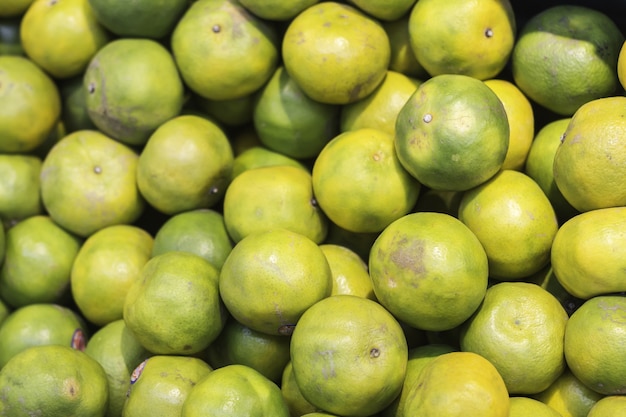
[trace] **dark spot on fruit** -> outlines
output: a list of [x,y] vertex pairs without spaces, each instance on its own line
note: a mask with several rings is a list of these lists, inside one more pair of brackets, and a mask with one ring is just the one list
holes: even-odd
[[380,355],[380,351],[379,349],[374,347],[370,351],[370,357],[373,358],[378,358]]
[[53,6],[57,4],[58,0],[50,0],[49,3],[50,6]]
[[291,324],[287,325],[283,325],[278,328],[278,333],[281,335],[288,336],[292,334],[295,328],[295,325]]
[[390,259],[400,270],[410,270],[414,272],[416,279],[411,282],[411,286],[418,287],[417,279],[426,273],[423,260],[425,249],[421,240],[417,240],[409,242],[405,237],[397,243],[397,247],[390,255]]
[[185,351],[188,351],[192,349],[192,346],[187,344],[183,346],[183,350]]
[[95,91],[95,85],[92,81],[90,84],[89,82],[88,88],[88,92],[89,94],[93,94]]

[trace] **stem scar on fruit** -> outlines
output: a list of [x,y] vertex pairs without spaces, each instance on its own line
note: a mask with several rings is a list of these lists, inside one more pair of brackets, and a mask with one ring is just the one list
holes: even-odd
[[426,123],[430,123],[431,122],[433,118],[432,114],[428,113],[424,115],[422,120]]
[[380,350],[377,348],[375,347],[370,350],[370,357],[373,358],[378,358],[380,355]]
[[88,91],[91,95],[92,94],[95,92],[95,85],[92,81],[91,83],[89,83],[88,87]]
[[485,37],[489,38],[493,37],[494,34],[492,29],[491,28],[487,28],[484,33],[485,35]]
[[221,26],[218,24],[216,24],[212,26],[212,30],[214,33],[218,33],[221,32]]
[[101,166],[97,165],[95,167],[94,165],[93,171],[94,169],[94,173],[99,174],[103,171],[102,170]]

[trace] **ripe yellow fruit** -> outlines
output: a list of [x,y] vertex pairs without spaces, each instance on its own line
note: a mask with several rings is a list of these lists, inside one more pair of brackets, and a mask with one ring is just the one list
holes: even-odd
[[396,152],[393,136],[384,131],[370,128],[363,128],[341,133],[329,142],[315,159],[312,171],[313,191],[318,204],[322,210],[334,224],[353,232],[362,233],[379,232],[392,222],[409,212],[413,208],[422,186],[403,167]]
[[409,29],[412,48],[419,63],[433,76],[443,74],[461,74],[482,80],[493,78],[504,68],[507,63],[515,42],[516,22],[512,6],[508,0],[480,0],[476,1],[454,0],[441,1],[435,0],[419,0],[410,12]]
[[561,144],[557,149],[554,159],[554,181],[565,198],[573,207],[582,212],[594,209],[626,205],[626,188],[613,186],[626,182],[626,96],[614,96],[590,101],[584,104],[574,113],[566,130]]
[[351,295],[335,295],[321,300],[305,311],[294,330],[291,341],[291,361],[296,382],[304,398],[321,409],[340,415],[367,416],[377,413],[390,404],[401,391],[407,364],[408,346],[401,326],[391,314],[379,304],[371,300]]
[[103,416],[106,412],[109,395],[107,375],[101,365],[95,360],[82,351],[67,346],[57,345],[34,346],[17,354],[0,370],[0,394],[2,399],[0,411],[13,417],[29,417],[35,415],[65,416],[70,415]]
[[460,350],[474,352],[488,359],[496,368],[504,380],[509,394],[535,394],[548,388],[565,370],[566,365],[563,353],[564,346],[563,341],[568,315],[558,300],[546,290],[535,284],[524,282],[500,282],[490,287],[487,291],[483,302],[471,319],[463,324],[460,336]]
[[139,156],[133,149],[96,130],[80,130],[63,137],[45,157],[41,171],[41,194],[44,207],[54,221],[69,231],[83,237],[87,237],[102,228],[116,224],[129,224],[137,220],[144,210],[145,202],[138,189],[136,168]]
[[63,79],[82,75],[85,69],[98,50],[110,41],[111,36],[107,30],[100,24],[87,0],[67,0],[61,1],[35,0],[21,19],[20,34],[22,46],[26,55],[55,78]]
[[278,64],[279,54],[279,41],[276,28],[251,13],[236,1],[230,0],[201,0],[193,2],[178,21],[171,35],[171,47],[177,66],[186,85],[197,94],[210,100],[228,100],[244,97],[260,89],[273,74]]
[[465,192],[459,206],[458,216],[476,235],[481,242],[488,256],[490,277],[501,280],[517,279],[529,276],[540,270],[549,263],[551,246],[558,229],[558,222],[552,205],[540,187],[527,175],[515,170],[502,170],[487,182]]
[[330,268],[324,254],[317,244],[309,238],[299,233],[281,228],[249,234],[236,244],[223,265],[219,279],[220,296],[231,315],[242,324],[257,331],[275,335],[290,335],[302,314],[318,301],[329,296],[332,288],[332,277]]
[[0,103],[0,135],[2,139],[0,143],[0,152],[7,153],[20,153],[32,151],[45,142],[48,136],[56,126],[61,114],[61,98],[58,88],[50,76],[31,60],[24,56],[0,56],[0,95],[2,99]]
[[395,317],[413,327],[424,330],[437,331],[449,330],[461,324],[473,314],[481,303],[487,289],[488,271],[487,255],[476,235],[457,218],[441,213],[419,212],[409,214],[393,222],[382,231],[372,246],[369,258],[369,269],[376,297]]
[[489,417],[509,417],[509,397],[504,381],[494,366],[485,358],[475,353],[469,352],[451,352],[442,354],[428,362],[420,372],[414,383],[414,389],[409,392],[405,403],[404,416],[426,416],[459,417],[470,415]]
[[[572,372],[584,385],[601,394],[608,395],[622,395],[626,393],[626,353],[623,348],[626,339],[626,335],[623,330],[626,323],[626,297],[619,295],[605,295],[592,298],[588,300],[573,313],[567,323],[564,341],[564,353],[569,368]],[[590,341],[599,341],[591,344]]]
[[216,123],[203,117],[192,115],[182,115],[168,120],[159,126],[149,137],[139,156],[137,164],[137,186],[141,194],[149,204],[161,212],[169,215],[202,208],[211,208],[221,200],[229,183],[234,158],[230,143],[223,129]]
[[282,39],[282,55],[286,70],[306,94],[315,101],[332,104],[346,104],[366,97],[381,83],[386,73],[390,58],[390,49],[389,40],[386,33],[378,21],[370,17],[351,5],[330,1],[316,4],[306,9],[291,20]]
[[626,291],[626,254],[623,241],[626,237],[626,207],[615,207],[611,208],[592,210],[575,216],[566,222],[559,228],[553,243],[551,253],[551,263],[557,279],[570,294],[582,299],[589,299],[595,296]]

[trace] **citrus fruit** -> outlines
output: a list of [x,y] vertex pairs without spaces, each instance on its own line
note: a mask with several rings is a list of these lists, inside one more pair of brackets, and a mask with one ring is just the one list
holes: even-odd
[[407,364],[408,347],[403,331],[396,319],[381,305],[372,300],[352,295],[335,295],[321,300],[305,311],[295,328],[291,341],[291,359],[295,380],[305,399],[322,410],[340,415],[363,416],[375,414],[388,406],[401,391]]
[[143,267],[151,257],[153,242],[152,236],[144,230],[136,226],[130,225],[113,225],[99,230],[87,238],[82,245],[73,263],[70,278],[70,286],[73,300],[84,317],[98,327],[123,317],[123,309],[126,293],[134,281],[138,280]]
[[33,2],[33,0],[5,0],[0,7],[0,15],[2,18],[9,17],[19,17],[25,13],[28,8]]
[[248,125],[253,119],[254,103],[257,95],[256,91],[245,96],[224,100],[211,100],[196,94],[193,95],[194,102],[199,110],[205,113],[208,117],[225,126],[230,127],[238,127]]
[[168,120],[178,115],[181,111],[184,99],[184,86],[171,53],[162,45],[151,39],[118,38],[108,43],[98,50],[91,60],[84,73],[83,82],[87,92],[86,101],[88,113],[94,124],[104,133],[127,145],[143,145],[155,129]]
[[289,417],[289,411],[282,397],[280,389],[277,385],[252,368],[244,365],[232,364],[213,371],[195,385],[189,394],[182,408],[181,417],[199,417],[208,415],[218,417],[253,415],[284,417]]
[[623,253],[624,247],[621,241],[625,238],[626,228],[626,207],[614,207],[610,208],[593,210],[577,215],[566,222],[560,227],[553,242],[551,254],[551,261],[556,277],[566,290],[573,295],[582,299],[588,299],[598,295],[620,292],[626,291],[625,258]]
[[172,416],[182,415],[182,409],[192,390],[206,377],[213,372],[211,367],[203,360],[193,357],[170,355],[154,355],[140,363],[131,373],[130,386],[123,408],[122,415],[126,417],[144,417],[157,415]]
[[453,347],[443,344],[428,344],[412,348],[408,352],[408,361],[402,391],[390,405],[381,412],[381,417],[401,417],[405,416],[404,408],[406,400],[411,390],[415,388],[415,382],[418,378],[420,373],[426,365],[433,359],[444,353],[449,353],[455,351]]
[[254,369],[262,375],[275,383],[279,383],[286,365],[290,358],[290,337],[263,333],[250,329],[230,317],[217,339],[207,348],[205,357],[210,365],[215,369],[234,364],[245,365]]
[[0,106],[0,135],[3,139],[0,143],[0,153],[20,153],[32,151],[44,142],[49,134],[56,126],[61,114],[61,98],[58,88],[52,79],[36,64],[24,56],[0,56],[0,97],[2,98]]
[[370,128],[365,128],[341,133],[330,141],[315,159],[312,171],[313,189],[318,204],[331,221],[341,227],[350,231],[360,233],[380,232],[389,224],[409,212],[417,201],[421,186],[403,167],[396,153],[393,136],[386,132]]
[[240,0],[240,3],[251,12],[262,19],[280,21],[287,21],[292,19],[305,9],[319,2],[319,0],[293,0],[289,2],[285,2],[281,0]]
[[396,0],[392,1],[380,0],[349,0],[348,2],[370,15],[380,20],[387,21],[393,21],[402,17],[409,12],[416,2],[416,0]]
[[611,186],[626,181],[626,153],[624,147],[626,132],[626,96],[616,96],[593,100],[582,105],[573,115],[564,134],[563,142],[557,149],[554,159],[554,181],[565,198],[573,207],[582,212],[593,209],[626,205],[626,190]]
[[554,157],[560,144],[571,118],[560,118],[548,123],[539,129],[534,138],[527,156],[526,163],[523,172],[532,178],[542,189],[550,201],[555,211],[560,224],[579,213],[563,196],[554,179]]
[[156,256],[171,251],[178,251],[189,252],[200,256],[220,270],[226,258],[232,249],[233,245],[224,223],[223,214],[211,209],[197,209],[184,212],[171,216],[160,226],[155,235],[151,256]]
[[344,132],[350,130],[356,130],[362,128],[372,128],[384,131],[395,136],[395,128],[397,115],[409,98],[415,91],[422,81],[408,77],[401,73],[393,71],[388,71],[384,79],[375,89],[371,94],[359,101],[344,105],[341,109],[340,130]]
[[34,155],[20,154],[0,154],[0,217],[4,223],[11,225],[26,218],[43,213],[43,207],[40,192],[40,175],[42,164],[42,159]]
[[80,348],[84,345],[84,338],[86,338],[86,328],[78,315],[71,309],[60,305],[49,303],[37,303],[24,306],[11,311],[4,321],[0,325],[0,369],[14,356],[20,352],[34,346],[54,344]]
[[16,307],[37,303],[57,302],[61,300],[69,289],[71,268],[79,250],[82,242],[55,223],[48,215],[36,215],[21,221],[6,232],[6,249],[4,261],[0,270],[0,297],[10,305]]
[[[626,338],[623,329],[626,322],[626,297],[619,295],[605,295],[592,298],[588,300],[575,311],[570,318],[565,329],[564,352],[568,367],[581,382],[591,389],[601,394],[608,395],[621,395],[626,393],[625,375],[626,371],[623,346]],[[599,341],[596,343],[589,343],[589,341]]]
[[388,70],[398,72],[419,80],[423,81],[431,77],[417,60],[414,53],[410,41],[409,24],[410,12],[400,18],[392,21],[382,21],[381,23],[389,39],[391,51],[391,55]]
[[489,271],[490,277],[501,280],[509,280],[522,278],[537,272],[549,263],[551,246],[558,229],[558,224],[554,210],[541,188],[529,177],[523,173],[513,170],[502,170],[486,182],[464,193],[460,203],[458,217],[464,223],[475,233],[486,251],[489,262]]
[[333,280],[331,295],[344,294],[349,294],[371,299],[376,301],[371,278],[368,270],[368,266],[358,254],[349,248],[341,245],[327,243],[319,245],[329,264]]
[[313,186],[312,177],[310,173],[300,168],[286,165],[276,165],[247,170],[243,172],[234,179],[226,191],[223,203],[224,222],[231,238],[236,242],[253,233],[282,228],[298,233],[310,239],[316,243],[320,243],[325,238],[327,231],[327,219],[323,212],[317,204],[313,193]]
[[28,57],[54,77],[61,79],[81,75],[96,52],[110,40],[110,36],[104,27],[99,24],[87,0],[65,0],[61,1],[35,0],[22,17],[20,28],[20,36],[23,49]]
[[242,97],[259,90],[273,74],[278,64],[279,56],[277,31],[274,26],[252,14],[235,0],[200,0],[192,3],[175,26],[171,38],[171,48],[182,77],[188,87],[200,96],[213,100],[227,100]]
[[535,284],[524,282],[500,282],[490,287],[487,291],[483,302],[472,317],[464,324],[460,336],[460,350],[474,352],[484,357],[494,365],[502,377],[510,394],[535,394],[548,388],[561,374],[566,366],[563,354],[563,338],[568,317],[566,312],[558,300],[546,290]]
[[595,99],[615,94],[619,85],[617,74],[617,63],[619,51],[624,41],[624,36],[611,18],[598,10],[574,4],[567,5],[561,4],[541,10],[525,23],[518,35],[510,60],[513,79],[518,87],[533,101],[555,113],[564,116],[571,116],[582,104]]
[[306,400],[303,396],[298,386],[293,373],[293,367],[290,360],[285,367],[282,376],[280,386],[283,398],[292,416],[301,416],[307,413],[318,411],[319,409]]
[[410,42],[417,60],[431,76],[443,74],[461,74],[482,80],[492,78],[499,74],[507,64],[515,43],[516,27],[515,15],[509,0],[482,0],[469,2],[458,0],[442,2],[435,0],[419,0],[410,12],[409,24]]
[[237,321],[254,330],[268,334],[290,335],[303,312],[318,301],[329,296],[332,288],[332,274],[324,254],[316,243],[302,234],[281,228],[249,234],[236,244],[223,265],[219,279],[220,294],[227,309]]
[[87,110],[86,101],[86,90],[83,81],[82,73],[81,75],[58,81],[59,88],[62,100],[62,110],[61,121],[67,133],[71,133],[78,130],[93,129],[97,129],[90,117]]
[[231,173],[231,180],[246,170],[256,168],[267,166],[286,165],[297,167],[302,169],[308,172],[309,170],[302,162],[298,160],[278,152],[269,149],[263,145],[259,146],[252,146],[235,156]]
[[130,329],[144,347],[155,354],[190,355],[204,350],[219,334],[225,322],[225,315],[218,292],[218,283],[219,271],[203,258],[189,252],[171,251],[151,258],[143,267],[139,276],[130,287],[126,295],[123,310],[123,318]]
[[505,109],[497,95],[481,81],[466,75],[446,74],[432,77],[420,85],[397,115],[395,141],[398,158],[407,171],[424,185],[430,188],[455,191],[463,191],[481,184],[496,174],[502,166],[508,149],[509,137],[509,126]]
[[535,399],[528,397],[519,396],[510,398],[510,413],[509,417],[562,417],[559,412],[547,405]]
[[469,352],[452,352],[441,354],[427,363],[414,381],[414,389],[410,391],[406,399],[404,409],[404,416],[439,416],[444,417],[473,415],[486,417],[490,416],[509,417],[509,397],[504,381],[493,365],[485,358],[475,353]]
[[338,104],[346,104],[366,97],[381,83],[386,73],[390,58],[390,49],[389,40],[386,33],[378,21],[370,17],[351,5],[331,1],[317,3],[298,14],[288,25],[282,40],[282,53],[285,69],[292,78],[310,98],[321,103]]
[[121,416],[123,407],[130,386],[131,372],[144,360],[151,355],[138,341],[128,328],[123,320],[119,319],[106,324],[98,329],[90,338],[84,351],[89,356],[97,361],[103,368],[107,376],[109,391],[109,401],[106,415],[111,417],[116,416]]
[[298,159],[314,158],[329,140],[333,138],[338,132],[339,106],[316,101],[308,97],[284,68],[280,66],[260,91],[254,105],[253,118],[254,127],[262,144],[268,148],[290,157]]
[[408,214],[392,223],[383,230],[372,246],[369,259],[369,270],[375,294],[380,303],[400,320],[419,329],[437,331],[452,329],[468,319],[480,305],[487,289],[488,271],[487,256],[478,239],[470,229],[455,217],[442,213],[422,212]]
[[96,130],[80,130],[63,137],[50,151],[43,161],[40,178],[42,202],[46,211],[54,221],[74,234],[85,237],[102,228],[117,224],[129,224],[137,220],[144,210],[145,203],[137,187],[136,170],[138,155],[129,147]]
[[587,417],[611,417],[620,415],[624,415],[626,412],[626,397],[621,395],[613,395],[602,398],[596,402],[587,415]]
[[108,393],[107,376],[99,363],[82,351],[66,346],[54,345],[32,347],[17,354],[0,370],[0,409],[4,414],[14,417],[29,417],[35,415],[43,415],[53,417],[70,416],[68,415],[103,417],[107,411]]
[[536,399],[546,404],[557,411],[563,417],[587,417],[589,411],[597,401],[604,396],[596,392],[586,386],[566,368],[566,369],[556,381],[545,390],[540,393],[532,396]]
[[618,78],[624,90],[626,90],[626,40],[622,46],[618,58],[618,65],[617,70],[618,74]]
[[505,109],[509,126],[509,146],[501,169],[513,169],[522,171],[524,167],[526,159],[534,138],[534,116],[533,109],[530,102],[517,86],[511,82],[503,79],[490,79],[484,81],[486,85],[494,91],[502,103]]
[[20,56],[25,55],[21,43],[20,35],[19,34],[20,30],[21,16],[19,17],[7,18],[5,17],[0,19],[0,55],[15,55]]
[[112,32],[120,37],[133,38],[146,38],[161,39],[170,34],[177,21],[188,6],[188,2],[184,0],[133,1],[113,0],[87,0],[98,22]]
[[169,215],[195,209],[213,207],[223,196],[229,183],[233,160],[232,150],[226,134],[217,124],[205,118],[192,115],[180,115],[160,125],[150,137],[140,153],[137,168],[137,185],[141,193],[149,204],[161,212]]

